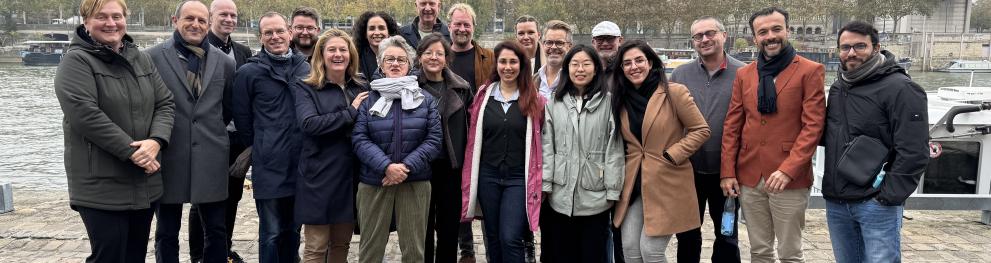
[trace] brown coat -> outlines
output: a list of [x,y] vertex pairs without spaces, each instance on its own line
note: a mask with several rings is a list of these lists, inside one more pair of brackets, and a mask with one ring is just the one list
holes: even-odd
[[[472,45],[476,48],[474,66],[475,64],[475,83],[480,86],[486,84],[489,80],[496,62],[493,50],[483,47],[473,40],[472,41]],[[472,90],[479,90],[479,87],[472,87]]]
[[812,184],[811,158],[815,151],[825,123],[824,66],[796,55],[791,64],[776,77],[777,105],[777,112],[765,115],[760,113],[757,108],[757,98],[759,81],[756,63],[752,63],[738,70],[729,107],[725,121],[722,141],[721,178],[737,178],[739,184],[749,187],[756,187],[760,180],[779,170],[788,175],[792,181],[784,189],[809,188]]
[[[638,170],[642,170],[641,175],[641,185],[644,214],[644,232],[649,236],[661,236],[674,234],[700,227],[699,213],[695,185],[693,169],[688,158],[708,139],[710,132],[707,124],[686,87],[676,83],[669,83],[669,91],[659,86],[649,101],[646,109],[642,130],[643,143],[642,144],[630,130],[628,114],[624,108],[621,113],[622,136],[626,144],[626,165],[624,185],[619,202],[617,203],[613,223],[618,227],[623,221],[630,203],[630,197]],[[674,162],[667,161],[662,155],[666,151]]]

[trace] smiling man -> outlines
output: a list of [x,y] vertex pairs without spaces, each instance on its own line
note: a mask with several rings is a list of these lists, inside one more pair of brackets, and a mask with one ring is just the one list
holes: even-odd
[[451,35],[449,29],[439,18],[442,11],[442,0],[414,0],[413,3],[416,9],[417,17],[411,22],[405,26],[399,29],[399,33],[412,47],[416,48],[419,44],[419,40],[431,33],[436,32],[442,34],[446,39],[451,40]]
[[175,98],[175,121],[169,147],[163,151],[163,175],[164,192],[157,212],[157,227],[155,235],[155,254],[158,262],[178,262],[179,244],[178,237],[181,223],[183,203],[190,203],[198,210],[199,216],[195,218],[206,231],[199,238],[204,239],[203,259],[207,262],[222,262],[227,260],[227,233],[224,223],[226,209],[228,152],[226,124],[230,118],[229,109],[225,107],[224,99],[234,75],[234,61],[207,41],[209,13],[206,5],[198,1],[184,1],[179,4],[172,19],[175,29],[173,37],[147,50],[155,64],[162,79]]
[[296,262],[300,241],[299,226],[295,224],[293,211],[296,179],[299,173],[297,166],[301,148],[301,133],[296,121],[294,96],[288,85],[309,73],[310,67],[303,56],[295,53],[289,47],[292,37],[285,17],[275,12],[267,12],[259,21],[262,50],[238,70],[235,78],[232,105],[233,116],[242,140],[252,148],[252,176],[255,202],[259,220],[259,262]]
[[473,89],[477,89],[479,85],[485,84],[494,65],[494,60],[493,51],[477,44],[473,37],[476,15],[474,10],[469,4],[459,3],[451,6],[447,14],[449,22],[449,28],[452,43],[451,48],[454,52],[454,59],[451,65],[452,70],[458,75],[467,81]]
[[781,262],[803,262],[802,247],[802,233],[812,180],[811,159],[823,130],[825,109],[823,85],[825,72],[823,65],[799,56],[788,41],[788,12],[772,6],[757,12],[750,17],[750,25],[760,54],[756,61],[738,70],[723,128],[720,177],[720,185],[725,196],[740,196],[749,234],[753,262],[775,262],[775,239],[777,239],[777,254]]
[[293,38],[292,43],[292,49],[297,53],[306,57],[308,62],[321,31],[321,21],[319,13],[314,8],[308,7],[299,7],[293,11],[291,18],[290,29]]
[[571,49],[573,40],[571,25],[559,20],[551,20],[546,23],[544,29],[542,51],[546,56],[547,63],[538,69],[534,75],[534,83],[537,84],[539,93],[550,101],[552,94],[558,85],[563,65],[564,55]]
[[[871,24],[854,20],[839,30],[837,43],[841,64],[837,79],[831,86],[826,118],[826,129],[823,139],[825,150],[825,171],[823,176],[822,193],[826,203],[827,221],[835,259],[838,263],[867,262],[901,262],[900,232],[905,201],[915,190],[928,163],[928,142],[927,97],[923,89],[911,80],[905,69],[898,65],[895,55],[880,47],[878,32]],[[840,165],[845,158],[857,163],[844,151],[849,148],[859,148],[858,140],[872,137],[881,142],[889,150],[884,161],[857,166],[879,169],[861,171],[862,177],[850,177]],[[863,182],[856,178],[867,178]]]
[[[690,158],[694,170],[696,191],[701,215],[705,215],[705,209],[708,204],[709,215],[713,223],[718,225],[722,219],[723,207],[726,199],[720,188],[720,158],[722,129],[733,88],[733,82],[739,69],[743,63],[726,54],[724,47],[727,35],[724,25],[714,17],[701,17],[693,22],[690,28],[693,49],[698,53],[699,57],[693,61],[680,66],[672,72],[670,80],[687,86],[696,104],[706,120],[712,135]],[[741,262],[736,231],[731,235],[722,235],[718,228],[713,230],[715,237],[711,258],[712,262]],[[677,262],[699,262],[702,250],[702,230],[699,228],[677,234],[678,243]]]

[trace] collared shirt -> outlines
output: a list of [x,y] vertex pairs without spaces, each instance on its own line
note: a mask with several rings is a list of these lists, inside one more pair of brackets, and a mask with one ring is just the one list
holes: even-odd
[[542,66],[537,72],[540,79],[539,87],[538,91],[545,99],[550,100],[552,99],[552,94],[559,82],[561,74],[560,75],[561,70],[559,69],[556,77],[553,81],[549,82],[546,73],[546,66]]
[[504,113],[507,113],[509,109],[513,102],[517,101],[519,97],[519,90],[517,89],[508,99],[504,97],[502,93],[498,84],[494,84],[491,88],[494,89],[491,96],[497,101],[501,102],[502,110],[503,108]]

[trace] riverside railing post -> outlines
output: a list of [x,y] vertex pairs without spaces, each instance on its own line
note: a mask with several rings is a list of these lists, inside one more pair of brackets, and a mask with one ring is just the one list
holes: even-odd
[[0,214],[10,212],[14,210],[13,203],[12,192],[12,188],[10,183],[2,183],[0,186]]

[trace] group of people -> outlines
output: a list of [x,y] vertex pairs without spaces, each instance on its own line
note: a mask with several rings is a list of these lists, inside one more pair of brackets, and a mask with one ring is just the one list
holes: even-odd
[[[55,91],[64,114],[65,160],[71,207],[81,215],[92,250],[87,262],[144,262],[152,218],[156,216],[155,255],[158,262],[178,262],[183,203],[189,203],[189,252],[193,262],[242,262],[230,244],[248,165],[258,217],[258,250],[260,262],[346,262],[352,235],[360,234],[359,261],[382,262],[390,231],[397,231],[403,262],[459,262],[475,262],[470,222],[481,218],[487,262],[536,262],[534,233],[540,231],[540,262],[665,262],[668,242],[676,236],[678,262],[700,262],[705,210],[718,225],[724,214],[733,215],[732,231],[714,231],[712,262],[740,262],[735,207],[743,207],[753,262],[802,262],[802,235],[812,179],[811,158],[818,144],[826,147],[823,193],[837,262],[898,262],[902,204],[915,189],[928,160],[926,98],[889,51],[881,50],[877,30],[867,23],[852,21],[839,30],[837,45],[842,64],[826,105],[824,66],[799,56],[789,40],[787,11],[773,7],[755,12],[748,22],[760,55],[748,65],[725,54],[726,30],[718,19],[704,16],[691,23],[691,41],[700,58],[675,69],[668,79],[664,64],[644,40],[625,41],[618,25],[607,20],[593,27],[591,45],[574,43],[572,26],[554,19],[541,25],[533,16],[523,16],[516,20],[516,37],[487,49],[473,39],[477,16],[471,6],[460,2],[444,9],[440,0],[413,0],[418,16],[402,29],[388,13],[367,11],[357,19],[353,33],[323,27],[317,10],[301,6],[288,17],[270,11],[259,18],[259,53],[231,39],[239,16],[232,0],[181,1],[174,12],[172,38],[141,51],[126,33],[128,8],[124,0],[83,0],[79,10],[83,19],[55,76]],[[864,147],[880,148],[880,154],[864,157]],[[728,199],[733,210],[723,211]]]

